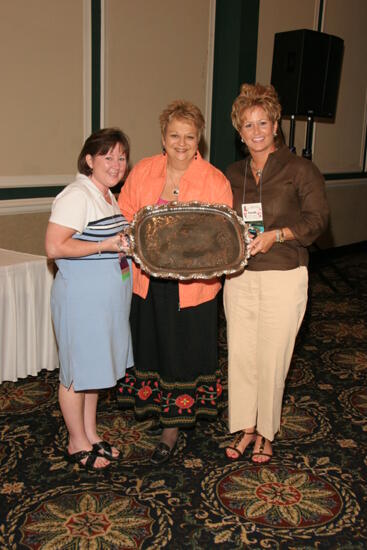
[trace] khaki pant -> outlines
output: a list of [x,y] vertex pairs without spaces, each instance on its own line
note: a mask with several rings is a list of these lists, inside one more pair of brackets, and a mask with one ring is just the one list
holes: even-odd
[[308,275],[307,268],[303,266],[292,270],[284,271],[275,270],[258,272],[245,270],[241,275],[227,278],[224,288],[224,305],[227,322],[229,413],[229,429],[231,433],[257,425],[257,432],[272,441],[280,426],[281,412],[285,380],[289,369],[296,337],[304,316],[307,301]]

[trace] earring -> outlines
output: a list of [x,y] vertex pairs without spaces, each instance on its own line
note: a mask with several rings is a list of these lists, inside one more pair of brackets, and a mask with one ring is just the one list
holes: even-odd
[[198,157],[198,153],[196,150],[194,157],[194,158],[196,161]]
[[162,148],[162,153],[165,157],[166,153],[166,150],[164,146]]
[[244,140],[241,136],[241,142],[244,143]]
[[277,137],[278,133],[277,135],[277,132],[274,132],[273,135],[273,137]]

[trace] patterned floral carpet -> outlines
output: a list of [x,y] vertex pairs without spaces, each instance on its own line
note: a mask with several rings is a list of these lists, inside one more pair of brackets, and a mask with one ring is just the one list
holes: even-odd
[[[120,411],[114,392],[104,392],[100,403],[99,416],[102,437],[120,447],[123,457],[106,472],[87,472],[67,463],[64,458],[67,436],[57,403],[58,372],[41,372],[39,376],[0,385],[0,549],[62,550],[143,549],[210,550],[216,547],[223,549],[367,549],[367,246],[356,249],[348,249],[334,258],[335,265],[347,276],[353,288],[331,267],[315,260],[310,283],[310,300],[306,318],[298,339],[285,396],[281,430],[274,444],[275,457],[270,464],[263,466],[254,465],[246,458],[230,464],[224,455],[223,448],[231,439],[227,434],[225,412],[216,423],[200,423],[195,430],[181,434],[177,450],[171,462],[160,467],[151,467],[148,458],[158,438],[149,435],[150,421],[137,423],[130,411]],[[222,317],[220,331],[220,360],[224,373],[226,369],[225,325]],[[336,293],[323,278],[323,274],[336,286]],[[316,270],[322,266],[321,276]]]

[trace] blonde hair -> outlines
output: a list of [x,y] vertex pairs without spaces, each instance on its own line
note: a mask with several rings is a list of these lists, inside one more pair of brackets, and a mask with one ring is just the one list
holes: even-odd
[[195,127],[198,133],[198,138],[200,139],[205,126],[205,120],[199,108],[191,102],[183,100],[175,100],[168,105],[162,112],[159,118],[162,136],[165,136],[166,130],[169,123],[174,119],[180,119],[192,123]]
[[275,89],[272,85],[263,85],[258,83],[254,84],[250,84],[244,83],[241,87],[240,93],[235,100],[232,106],[231,119],[234,127],[239,133],[243,123],[243,114],[245,110],[255,107],[262,107],[267,114],[272,123],[279,121],[281,114],[281,104],[280,106],[278,95]]

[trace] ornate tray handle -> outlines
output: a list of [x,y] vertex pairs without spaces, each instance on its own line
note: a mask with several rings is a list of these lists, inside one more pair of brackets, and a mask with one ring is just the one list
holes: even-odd
[[146,206],[137,212],[130,227],[124,232],[130,242],[130,249],[129,253],[145,272],[154,277],[184,280],[197,279],[209,279],[238,272],[246,266],[249,255],[247,248],[249,241],[247,226],[235,211],[224,205],[203,203],[195,201],[185,203],[173,202],[159,206]]

